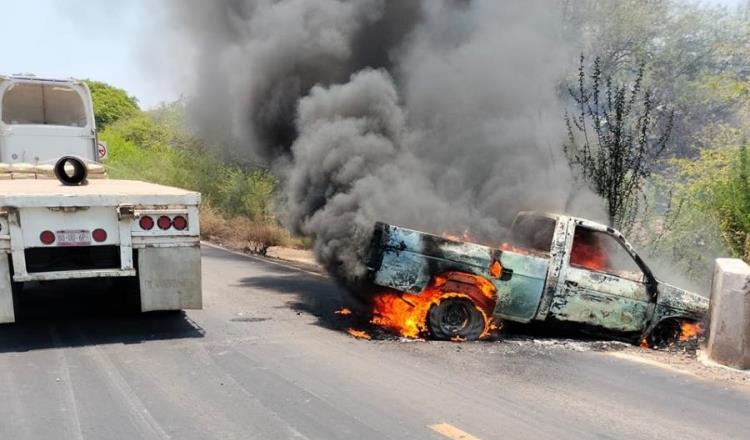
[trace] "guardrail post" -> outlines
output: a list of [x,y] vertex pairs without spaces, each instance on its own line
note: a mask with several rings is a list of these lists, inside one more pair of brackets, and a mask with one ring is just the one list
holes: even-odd
[[750,267],[740,259],[716,259],[709,312],[710,318],[709,335],[707,347],[707,351],[709,358],[721,364],[735,368],[744,369],[750,369]]

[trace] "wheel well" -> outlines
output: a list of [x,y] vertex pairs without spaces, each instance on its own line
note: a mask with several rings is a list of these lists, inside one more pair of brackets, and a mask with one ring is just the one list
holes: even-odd
[[446,294],[457,294],[468,298],[478,307],[483,311],[486,316],[490,317],[494,310],[496,299],[496,289],[494,285],[484,277],[463,272],[446,272],[446,273],[435,277],[434,286]]
[[658,322],[647,336],[650,345],[655,346],[666,344],[679,339],[682,333],[682,327],[684,323],[700,324],[700,321],[693,319],[675,316],[671,316],[662,319]]

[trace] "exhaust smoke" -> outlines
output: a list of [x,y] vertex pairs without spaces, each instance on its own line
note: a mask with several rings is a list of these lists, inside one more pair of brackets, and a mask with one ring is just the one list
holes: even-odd
[[181,71],[195,71],[191,116],[200,135],[229,147],[224,153],[227,158],[271,166],[282,180],[283,221],[294,230],[314,237],[316,256],[339,281],[351,286],[364,274],[363,257],[376,219],[432,232],[468,233],[484,242],[498,244],[506,225],[519,210],[532,209],[584,213],[587,218],[606,218],[599,198],[576,187],[560,146],[565,134],[558,86],[576,57],[561,41],[561,10],[541,1],[438,1],[238,0],[219,2],[172,0],[168,11],[181,54],[192,51]]

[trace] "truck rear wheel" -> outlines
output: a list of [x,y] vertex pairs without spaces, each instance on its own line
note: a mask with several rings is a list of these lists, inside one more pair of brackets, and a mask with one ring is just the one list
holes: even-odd
[[484,331],[486,326],[485,317],[471,300],[463,297],[450,297],[443,300],[439,303],[431,307],[428,314],[428,325],[433,338],[440,340],[450,340],[454,339],[469,340],[478,340]]

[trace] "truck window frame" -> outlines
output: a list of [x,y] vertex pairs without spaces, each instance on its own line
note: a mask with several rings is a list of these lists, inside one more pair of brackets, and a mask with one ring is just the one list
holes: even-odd
[[[558,220],[548,216],[527,212],[523,212],[518,214],[511,225],[508,237],[508,243],[513,246],[529,251],[533,253],[547,256],[550,254]],[[547,229],[541,230],[541,228],[528,228],[530,226],[534,226],[530,223],[548,223],[544,225]],[[528,231],[520,236],[519,227],[525,223]],[[533,238],[525,235],[530,232],[535,232],[536,236]]]
[[[91,122],[85,98],[79,90],[69,84],[59,84],[43,82],[30,82],[18,81],[11,84],[0,91],[0,121],[4,124],[10,126],[32,126],[59,127],[77,129],[84,129],[90,126]],[[14,90],[18,93],[28,93],[28,97],[19,97],[17,102],[9,101],[13,99]],[[32,94],[39,93],[39,103],[28,102],[24,103],[24,99],[37,99]],[[65,118],[50,116],[50,112],[57,109],[60,116],[65,114]],[[27,110],[13,107],[22,105],[28,105]],[[66,96],[61,93],[75,94]],[[18,120],[17,116],[25,116]],[[48,99],[52,104],[48,104]]]
[[[640,258],[633,252],[621,237],[621,234],[614,234],[609,230],[601,230],[584,225],[576,224],[573,231],[570,253],[568,257],[568,266],[575,268],[600,273],[635,282],[646,284],[650,284],[653,277],[648,269]],[[577,233],[579,230],[592,234],[592,236],[606,237],[615,243],[618,247],[615,252],[619,251],[624,252],[637,270],[641,277],[630,277],[626,275],[630,273],[637,274],[633,271],[620,270],[613,268],[598,268],[574,263],[573,258],[575,253],[574,251],[577,241]]]

